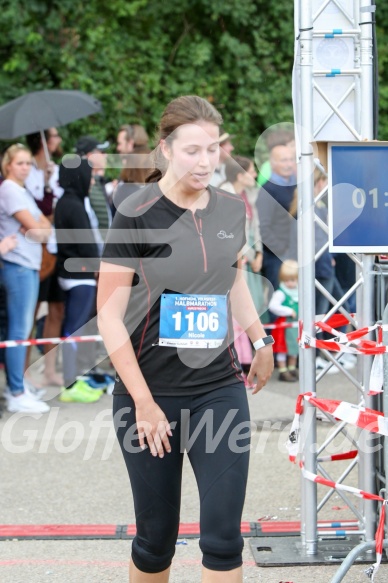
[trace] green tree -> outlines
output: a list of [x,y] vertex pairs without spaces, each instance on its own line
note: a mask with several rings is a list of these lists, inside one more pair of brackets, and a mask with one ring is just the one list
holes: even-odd
[[155,0],[90,0],[86,5],[69,0],[23,0],[16,4],[11,0],[4,0],[0,20],[4,33],[0,39],[0,100],[5,102],[27,91],[49,88],[79,89],[93,94],[103,102],[104,115],[80,121],[67,127],[67,144],[71,144],[79,133],[87,131],[114,139],[119,124],[141,119],[152,135],[163,107],[172,98],[182,94],[198,94],[210,100],[223,114],[227,130],[236,134],[236,141],[240,151],[252,154],[257,137],[269,125],[292,118],[290,74],[293,56],[293,5],[284,0],[278,4],[247,0],[201,0],[174,2],[159,2]]
[[[1,0],[0,22],[2,33],[0,37],[0,104],[25,92],[46,88],[79,89],[92,94],[102,101],[104,113],[72,124],[64,129],[65,147],[69,148],[81,133],[89,132],[114,141],[119,125],[140,120],[152,136],[163,108],[170,99],[183,94],[198,94],[208,99],[222,112],[226,130],[237,135],[235,140],[238,152],[252,156],[257,139],[264,130],[275,123],[292,120],[291,77],[294,50],[293,3],[288,0],[269,2],[262,0],[182,0],[178,2],[153,0],[91,0],[87,3],[65,0]],[[388,58],[386,23],[388,19],[388,8],[381,2],[378,7],[380,62],[380,139],[388,135],[388,90],[386,62]]]

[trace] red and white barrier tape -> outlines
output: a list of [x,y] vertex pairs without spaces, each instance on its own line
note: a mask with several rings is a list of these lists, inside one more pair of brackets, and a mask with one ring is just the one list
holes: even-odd
[[291,428],[287,445],[290,461],[295,462],[297,456],[299,452],[300,416],[303,411],[303,401],[304,399],[322,411],[330,415],[336,419],[381,435],[388,436],[388,418],[384,416],[382,412],[360,406],[342,401],[321,399],[314,397],[312,393],[299,394],[297,399],[294,419]]
[[[388,346],[384,346],[382,342],[382,335],[384,331],[388,331],[388,325],[376,324],[358,329],[348,333],[344,333],[333,327],[344,325],[344,323],[349,324],[348,320],[342,316],[340,317],[332,317],[328,322],[316,321],[315,326],[322,331],[332,334],[334,338],[330,340],[323,340],[317,339],[308,334],[302,329],[300,336],[300,346],[304,348],[320,348],[335,352],[344,352],[356,354],[365,354],[370,355],[383,354],[388,351]],[[362,340],[363,337],[377,330],[378,341],[368,340]]]
[[[99,335],[90,335],[86,336],[59,337],[49,338],[34,339],[22,340],[8,340],[0,341],[0,349],[4,348],[20,346],[33,346],[49,344],[58,344],[64,342],[87,342],[102,341],[102,337]],[[294,327],[298,327],[298,322],[285,322],[281,323],[265,324],[264,327],[270,329],[278,329]]]
[[102,341],[102,337],[99,335],[91,335],[87,336],[79,336],[59,337],[40,339],[18,340],[12,340],[0,341],[0,348],[6,348],[20,346],[32,346],[48,344],[70,343],[75,342],[89,342]]
[[[304,331],[301,326],[299,337],[299,345],[303,348],[314,348],[327,350],[333,352],[370,355],[374,356],[369,382],[369,390],[368,395],[373,396],[383,392],[384,375],[383,366],[383,354],[388,352],[388,346],[383,345],[383,332],[388,330],[388,325],[383,325],[377,324],[359,329],[346,334],[333,327],[343,325],[344,322],[349,323],[343,316],[331,317],[328,322],[316,321],[315,326],[321,330],[333,334],[334,338],[330,340],[321,340],[311,336]],[[377,331],[377,341],[369,340],[362,340],[362,337],[374,331]]]
[[329,480],[311,472],[305,469],[303,462],[300,462],[300,469],[301,467],[303,477],[309,480],[314,482],[331,488],[340,491],[344,491],[352,494],[358,497],[363,499],[384,502],[384,498],[376,494],[372,494],[351,486],[347,486],[341,483],[337,483],[333,481]]
[[365,573],[369,579],[373,582],[380,566],[382,558],[385,520],[385,507],[388,502],[379,495],[371,494],[356,488],[348,486],[328,480],[311,472],[306,470],[302,462],[300,462],[303,477],[316,483],[327,486],[334,489],[347,492],[353,494],[358,497],[368,500],[372,500],[382,502],[382,504],[378,526],[375,536],[376,552],[376,562],[365,570]]
[[321,456],[317,458],[317,462],[338,461],[347,460],[356,458],[358,454],[358,450],[352,450],[347,452],[339,454],[329,455],[325,456]]

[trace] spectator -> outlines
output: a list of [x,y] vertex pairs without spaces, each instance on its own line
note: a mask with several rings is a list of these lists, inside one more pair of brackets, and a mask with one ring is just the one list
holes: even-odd
[[45,216],[50,217],[53,213],[53,209],[56,199],[60,198],[63,193],[63,189],[59,186],[58,177],[59,167],[51,159],[52,156],[61,156],[63,152],[60,146],[62,139],[56,128],[51,128],[43,132],[47,147],[47,152],[50,158],[49,160],[42,142],[42,138],[40,133],[29,134],[26,137],[27,144],[33,156],[31,170],[25,185],[37,201],[37,205]]
[[221,183],[225,182],[226,178],[225,171],[225,166],[226,162],[230,156],[234,149],[231,139],[235,137],[225,132],[221,134],[219,140],[220,148],[219,163],[216,168],[211,179],[210,184],[215,187],[219,186]]
[[[290,148],[294,158],[294,173],[296,176],[296,166],[295,143],[294,131],[280,127],[274,130],[268,131],[265,141],[269,152],[276,146],[282,145]],[[260,167],[257,182],[259,186],[263,186],[270,178],[272,172],[270,160],[268,158]]]
[[[109,145],[109,142],[100,143],[94,136],[83,136],[78,140],[75,148],[78,155],[87,160],[92,169],[92,175],[91,184],[88,196],[84,198],[84,206],[87,211],[90,223],[94,233],[94,237],[98,247],[98,254],[101,255],[107,229],[110,227],[114,208],[108,193],[109,184],[105,181],[105,173],[107,162],[107,155],[105,151]],[[78,370],[87,370],[96,362],[98,347],[98,343],[81,343],[77,348],[77,354]],[[84,324],[83,331],[85,335],[97,335],[98,333],[95,317],[95,303],[93,308],[89,315],[89,320]],[[90,383],[92,377],[90,373],[84,380]],[[100,375],[103,386],[105,387],[104,378]],[[98,388],[103,388],[100,384]]]
[[[292,218],[289,212],[295,189],[294,160],[292,153],[289,147],[282,145],[277,145],[270,152],[271,174],[270,180],[260,189],[256,204],[260,221],[260,225],[263,244],[263,275],[269,282],[273,289],[277,289],[279,282],[278,277],[280,266],[285,258],[289,245]],[[269,297],[273,291],[269,288]]]
[[121,155],[122,161],[122,168],[119,181],[113,195],[114,207],[116,210],[126,197],[143,187],[146,181],[146,178],[150,172],[150,168],[145,166],[143,162],[139,160],[137,167],[134,167],[134,163],[130,162],[126,155],[131,154],[141,154],[145,155],[150,154],[149,141],[149,137],[142,125],[137,124],[122,126],[119,132],[117,140],[117,152]]
[[[227,181],[220,186],[223,190],[239,195],[243,199],[246,210],[246,239],[247,243],[243,251],[243,265],[247,281],[258,315],[261,311],[263,303],[263,291],[260,278],[256,274],[260,271],[262,263],[262,248],[257,211],[255,205],[257,194],[257,189],[255,185],[256,172],[252,160],[238,155],[226,161],[225,170]],[[235,347],[245,375],[248,371],[252,361],[252,346],[248,336],[234,319]]]
[[[281,266],[279,272],[279,278],[280,282],[279,287],[274,293],[269,304],[269,310],[278,318],[285,318],[287,323],[296,323],[298,318],[298,265],[296,261],[290,260],[286,260]],[[279,372],[279,381],[294,382],[298,380],[298,373],[296,368],[298,353],[298,343],[297,341],[298,331],[297,327],[289,327],[285,329],[285,346],[283,347],[275,340],[274,352],[276,353]]]
[[124,156],[133,152],[134,146],[134,126],[127,124],[120,127],[117,137],[117,141],[116,150],[120,155]]
[[[32,328],[39,287],[39,274],[42,256],[42,243],[48,240],[51,230],[51,224],[38,208],[34,198],[24,187],[25,182],[31,168],[32,160],[30,150],[21,144],[15,144],[7,149],[2,160],[2,172],[5,179],[0,188],[0,240],[10,235],[16,235],[18,245],[3,255],[1,275],[7,296],[7,339],[12,340],[26,340]],[[24,369],[26,353],[26,346],[6,348],[5,359],[8,388],[5,393],[8,412],[41,413],[46,412],[50,409],[47,404],[39,400],[40,394],[26,387],[24,381]],[[37,230],[29,233],[29,240],[24,235],[32,229]]]
[[[26,141],[32,153],[33,161],[30,173],[26,181],[26,188],[34,197],[38,206],[44,215],[53,223],[53,210],[57,200],[62,196],[63,190],[58,183],[59,167],[52,161],[47,159],[40,132],[26,136]],[[53,338],[61,335],[64,312],[64,294],[57,282],[56,257],[57,249],[54,228],[47,246],[43,248],[43,257],[50,257],[50,254],[54,256],[54,269],[45,277],[41,275],[36,313],[37,315],[41,302],[48,302],[48,312],[44,319],[42,338]],[[56,371],[56,359],[57,351],[54,345],[45,344],[43,348],[44,356],[44,380],[43,384],[61,386],[64,378]],[[44,132],[47,146],[47,151],[50,156],[60,156],[62,152],[60,144],[62,140],[56,128],[50,128]],[[28,365],[30,358],[30,347],[27,351],[26,367],[28,376]]]
[[[98,249],[89,217],[90,205],[87,200],[92,178],[92,169],[87,160],[82,158],[80,165],[76,168],[66,168],[61,164],[59,174],[60,185],[64,188],[64,195],[58,202],[55,211],[55,229],[61,229],[60,238],[58,242],[58,261],[59,283],[65,294],[65,314],[63,330],[64,336],[68,337],[77,331],[77,335],[83,335],[83,328],[90,318],[95,305],[96,291],[96,280],[94,274],[97,267],[99,254]],[[91,388],[85,380],[78,380],[78,376],[83,374],[85,370],[80,369],[77,343],[64,343],[63,350],[64,388],[59,398],[61,401],[90,403],[100,399],[102,391]],[[90,362],[89,369],[93,368],[94,362]]]

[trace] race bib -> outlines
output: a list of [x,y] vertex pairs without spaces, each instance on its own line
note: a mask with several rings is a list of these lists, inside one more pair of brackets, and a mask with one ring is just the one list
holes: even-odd
[[161,299],[159,335],[159,346],[194,348],[216,348],[221,346],[228,332],[227,299],[226,295],[204,295],[162,294]]

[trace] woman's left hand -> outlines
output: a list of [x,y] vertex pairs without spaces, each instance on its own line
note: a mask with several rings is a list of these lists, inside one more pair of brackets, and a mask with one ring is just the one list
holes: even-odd
[[263,388],[271,377],[274,367],[274,363],[273,350],[271,345],[267,345],[256,352],[251,365],[249,373],[247,377],[248,385],[253,387],[252,394],[255,394]]

